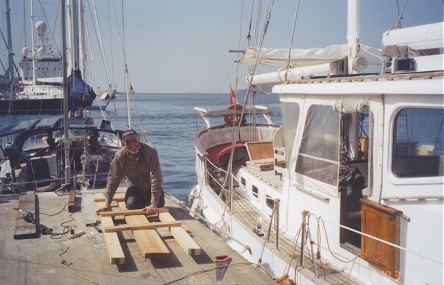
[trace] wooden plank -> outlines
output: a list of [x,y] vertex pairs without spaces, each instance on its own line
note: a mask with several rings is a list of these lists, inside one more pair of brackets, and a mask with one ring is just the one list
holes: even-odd
[[[201,254],[201,249],[199,245],[194,241],[182,227],[175,227],[170,229],[171,233],[173,236],[184,250],[187,254],[192,256]],[[165,213],[159,213],[159,219],[163,222],[168,222],[175,221],[175,220],[168,211]]]
[[[135,210],[127,210],[113,211],[103,212],[101,213],[101,217],[110,217],[119,216],[138,215],[145,215],[145,211],[142,210],[144,209],[137,209]],[[166,208],[159,208],[157,211],[157,213],[161,213],[168,212],[168,209]],[[148,215],[151,216],[157,216],[157,214],[153,215]],[[120,204],[119,202],[119,206],[120,208]]]
[[245,145],[250,158],[250,160],[256,160],[261,159],[272,158],[274,157],[273,142],[269,141],[271,142],[246,142]]
[[274,167],[274,162],[273,158],[269,158],[265,159],[251,160],[246,162],[248,168],[250,168],[259,171],[263,171],[272,170]]
[[[163,257],[170,253],[169,249],[167,247],[161,238],[158,234],[156,230],[152,229],[153,230],[137,230],[133,231],[133,235],[136,242],[144,257],[145,258],[159,257]],[[150,223],[144,215],[135,215],[131,216],[125,216],[125,220],[127,224]],[[124,202],[118,202],[119,208],[123,211],[128,211],[126,207]]]
[[[112,217],[114,221],[125,221],[124,216],[114,216],[116,217]],[[95,222],[99,224],[101,223],[101,219],[100,216],[98,216],[95,218]]]
[[17,217],[15,227],[14,239],[34,238],[38,236],[35,222],[31,222],[36,220],[35,214],[36,212],[36,196],[34,192],[32,194],[20,195],[19,198],[18,209],[20,209],[24,212],[28,212],[32,214],[32,221],[26,221],[21,213],[17,209]]
[[[122,249],[117,233],[113,232],[115,233],[104,233],[104,237],[108,252],[110,264],[124,264],[125,262],[125,256]],[[114,226],[114,223],[111,217],[103,217],[102,219],[101,217],[102,231],[104,227],[109,227]],[[97,203],[98,207],[99,208],[104,207],[104,202],[101,202]]]
[[[147,223],[138,224],[134,224],[130,225],[126,224],[114,226],[105,226],[103,223],[103,219],[102,221],[102,225],[104,225],[104,233],[117,232],[129,230],[141,230],[154,229],[166,227],[180,227],[181,223],[179,221],[171,222],[158,222],[146,224]],[[106,217],[101,217],[104,218],[108,218]]]
[[[120,193],[115,193],[115,195],[113,197],[112,201],[118,201],[116,202],[124,201],[125,193],[126,192],[118,192]],[[94,196],[94,202],[104,202],[105,200],[105,198],[103,193],[96,193]]]
[[68,212],[72,213],[75,212],[76,196],[76,192],[73,190],[71,190],[69,194],[68,208]]

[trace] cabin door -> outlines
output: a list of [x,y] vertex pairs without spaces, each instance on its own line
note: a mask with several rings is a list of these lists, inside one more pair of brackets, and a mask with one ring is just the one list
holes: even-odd
[[344,245],[354,247],[358,250],[361,248],[361,235],[353,230],[361,232],[361,207],[360,200],[366,195],[368,166],[369,123],[369,113],[356,113],[341,113],[340,120],[340,150],[339,177],[338,189],[341,201],[340,221],[342,225],[348,228],[341,228],[340,233],[340,243]]

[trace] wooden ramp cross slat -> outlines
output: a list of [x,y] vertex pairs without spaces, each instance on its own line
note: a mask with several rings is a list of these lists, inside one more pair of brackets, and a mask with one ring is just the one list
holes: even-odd
[[144,223],[125,224],[121,225],[105,226],[103,227],[105,233],[116,232],[131,230],[145,230],[161,228],[166,227],[180,227],[181,223],[177,221],[173,221],[175,222],[164,222],[148,223],[142,222]]
[[[113,201],[119,202],[124,201],[125,193],[118,192],[120,193],[115,193],[115,194],[112,200]],[[103,193],[96,193],[98,194],[94,194],[94,202],[103,202],[105,201],[105,197],[104,197]]]
[[[123,210],[127,208],[121,208],[126,206],[125,205],[125,204],[121,202],[118,202],[119,208],[122,210],[118,211],[101,212],[101,217],[109,217],[120,216],[139,215],[145,215],[145,211],[142,210],[144,209],[128,210]],[[168,212],[168,209],[164,208],[159,208],[157,211],[157,213],[161,213]],[[152,215],[157,217],[157,214],[154,215]]]

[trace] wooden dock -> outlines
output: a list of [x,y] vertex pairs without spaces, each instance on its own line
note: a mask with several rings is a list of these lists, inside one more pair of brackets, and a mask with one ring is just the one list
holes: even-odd
[[[223,241],[200,222],[190,216],[186,210],[177,206],[169,199],[164,210],[154,217],[147,217],[143,214],[126,210],[120,199],[120,188],[112,207],[117,213],[109,213],[99,217],[94,213],[100,201],[94,201],[95,197],[102,195],[101,191],[86,190],[77,192],[74,212],[68,212],[69,194],[59,196],[54,193],[29,193],[32,197],[19,198],[27,194],[0,196],[0,227],[0,269],[0,278],[3,284],[121,284],[216,284],[216,269],[215,257],[227,255],[232,259],[220,284],[274,284],[273,279],[230,249]],[[37,234],[19,239],[13,237],[17,234],[16,225],[19,218],[17,208],[20,200],[32,201],[35,197]],[[110,228],[120,226],[119,230],[109,232],[106,228]],[[52,230],[52,234],[42,234],[41,229],[48,233]],[[155,225],[171,225],[166,227],[159,227]]]

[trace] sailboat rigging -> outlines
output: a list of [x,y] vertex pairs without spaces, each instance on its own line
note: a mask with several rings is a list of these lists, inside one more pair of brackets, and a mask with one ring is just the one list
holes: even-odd
[[[443,214],[443,107],[443,22],[390,30],[382,35],[382,49],[369,47],[360,42],[360,1],[350,0],[348,4],[347,44],[313,49],[269,49],[262,47],[263,38],[258,39],[257,47],[247,47],[238,61],[252,68],[246,78],[248,85],[246,97],[254,95],[256,91],[267,90],[279,96],[282,114],[282,126],[239,121],[232,125],[233,117],[254,114],[245,106],[223,110],[207,110],[196,108],[206,124],[194,135],[197,183],[189,192],[191,210],[205,217],[214,231],[220,233],[232,248],[276,278],[291,279],[303,284],[376,284],[441,284],[443,280],[442,220]],[[273,66],[275,71],[256,75],[257,64]],[[210,125],[209,118],[229,119],[217,125]],[[264,37],[270,18],[268,13],[262,33]],[[378,63],[378,72],[372,72],[368,67]]]
[[[83,81],[81,77],[72,77],[68,76],[67,60],[60,60],[65,64],[63,70],[64,112],[63,117],[41,117],[18,121],[11,125],[0,129],[0,136],[4,143],[2,151],[10,166],[9,179],[2,181],[1,189],[10,189],[14,192],[29,191],[55,191],[92,187],[96,188],[105,186],[109,167],[112,159],[117,150],[121,147],[120,138],[121,133],[129,127],[125,122],[92,116],[85,112],[85,106],[79,105],[74,110],[70,104],[69,94],[77,91],[78,98],[85,98],[85,90],[89,85]],[[74,75],[79,74],[79,57],[73,51],[78,49],[77,36],[73,35],[70,41],[72,45],[70,54]],[[70,9],[70,33],[79,33],[75,28],[77,22],[75,17],[79,7],[75,1],[70,1],[69,5]],[[63,13],[62,22],[62,46],[66,46],[65,12]],[[62,57],[67,59],[68,57],[63,49]],[[69,83],[78,84],[76,86]]]
[[[19,79],[10,92],[7,97],[0,101],[0,114],[5,115],[28,114],[63,114],[62,65],[60,52],[58,48],[54,48],[54,42],[51,43],[49,39],[46,35],[48,26],[47,22],[41,20],[34,23],[33,8],[33,0],[30,0],[31,20],[32,32],[34,29],[38,36],[36,45],[34,43],[34,32],[31,33],[32,37],[32,45],[31,49],[25,47],[22,51],[22,56],[19,63]],[[98,92],[99,96],[88,105],[88,109],[104,110],[111,100],[115,99],[115,89],[111,88]],[[52,33],[54,31],[48,30]]]

